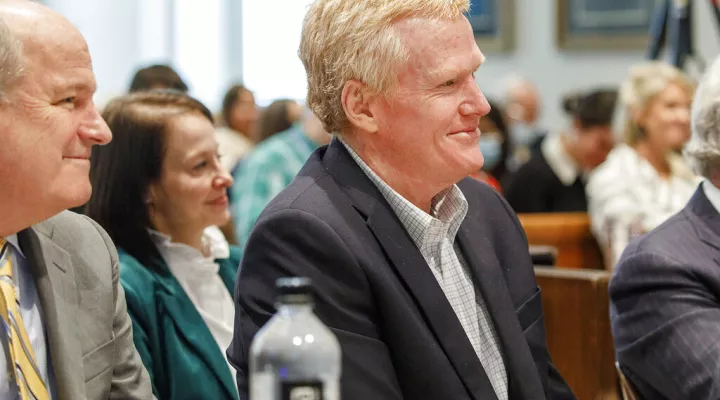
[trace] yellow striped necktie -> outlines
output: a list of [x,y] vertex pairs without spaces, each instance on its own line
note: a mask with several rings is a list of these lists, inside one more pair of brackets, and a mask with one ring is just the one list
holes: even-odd
[[12,247],[4,238],[0,238],[0,315],[2,319],[4,330],[8,339],[9,359],[15,367],[13,372],[18,387],[21,400],[49,400],[48,391],[41,377],[31,344],[20,313],[13,276],[13,270],[11,262]]

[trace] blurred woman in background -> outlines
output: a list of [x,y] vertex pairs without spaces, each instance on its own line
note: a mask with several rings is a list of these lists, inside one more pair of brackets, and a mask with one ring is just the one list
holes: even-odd
[[220,126],[217,130],[217,137],[222,157],[222,164],[228,171],[232,171],[240,160],[253,148],[254,144],[253,135],[254,135],[259,114],[253,93],[242,85],[235,84],[226,93],[223,99]]
[[255,141],[256,144],[261,142],[276,134],[287,130],[302,117],[302,107],[295,101],[287,99],[273,101],[262,113],[258,122],[258,129],[256,130]]
[[93,194],[87,206],[87,215],[97,221],[108,233],[118,249],[121,283],[124,289],[129,314],[132,320],[134,342],[152,381],[154,395],[160,400],[220,399],[237,400],[234,370],[227,362],[225,354],[233,335],[234,319],[234,304],[231,296],[241,255],[239,249],[230,246],[215,226],[225,224],[230,219],[226,191],[233,179],[220,163],[212,116],[209,110],[195,99],[176,91],[150,91],[123,96],[110,102],[102,114],[115,136],[109,145],[93,148],[91,170]]
[[478,127],[481,133],[479,144],[482,155],[483,154],[484,162],[481,170],[477,171],[472,177],[479,180],[487,183],[498,191],[502,193],[501,182],[506,176],[508,171],[507,167],[508,159],[511,154],[511,143],[509,139],[509,132],[503,109],[496,103],[492,101],[488,101],[491,107],[490,112],[480,119]]
[[586,174],[604,161],[614,145],[614,140],[611,127],[617,98],[617,90],[600,89],[587,92],[569,94],[563,101],[563,108],[571,120],[571,125],[565,132],[550,134],[543,142],[539,151],[510,178],[505,191],[506,199],[517,213],[587,212],[587,201],[585,191]]
[[659,61],[633,67],[630,76],[622,86],[620,96],[627,118],[624,131],[625,143],[616,147],[602,166],[591,176],[587,188],[590,214],[595,235],[608,253],[608,260],[612,265],[618,259],[630,239],[654,228],[684,207],[696,188],[698,180],[677,151],[690,138],[690,108],[694,90],[694,83],[678,69]]
[[[232,174],[238,167],[241,161],[255,146],[254,136],[256,131],[256,124],[259,114],[253,93],[243,85],[235,84],[227,91],[223,99],[220,126],[215,130],[223,167]],[[233,220],[229,220],[226,224],[220,226],[221,231],[230,243],[236,243]],[[228,191],[228,196],[232,195],[231,191]]]

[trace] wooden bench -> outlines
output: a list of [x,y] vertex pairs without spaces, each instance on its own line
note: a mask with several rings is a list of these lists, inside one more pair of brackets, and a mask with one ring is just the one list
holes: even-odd
[[570,269],[536,267],[535,271],[539,287],[541,288],[548,347],[553,363],[567,382],[579,400],[618,399],[618,378],[615,367],[614,350],[610,327],[609,312],[608,284],[611,274],[605,271],[576,270]]
[[569,268],[596,269],[604,269],[602,252],[590,229],[590,219],[586,213],[550,213],[546,214],[518,214],[519,219],[525,231],[530,245],[540,245],[551,246],[557,249],[557,256],[555,264],[560,267]]

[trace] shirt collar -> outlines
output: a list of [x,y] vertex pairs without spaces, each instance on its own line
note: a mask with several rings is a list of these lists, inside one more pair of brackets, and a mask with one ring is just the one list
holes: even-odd
[[25,257],[19,245],[19,241],[17,235],[18,234],[14,234],[7,237],[6,236],[6,241],[12,245],[14,249],[15,252],[25,258]]
[[720,189],[718,188],[708,180],[704,180],[703,185],[702,183],[704,193],[717,212],[720,213]]
[[[431,235],[431,229],[443,227],[447,230],[447,237],[454,239],[458,230],[468,211],[468,203],[462,192],[457,185],[453,185],[434,196],[431,202],[431,215],[421,210],[394,190],[377,175],[351,147],[340,138],[338,139],[348,151],[351,156],[382,194],[396,214],[418,248],[422,249],[426,246]],[[411,229],[416,226],[421,229]]]
[[562,134],[551,134],[545,138],[541,146],[541,151],[548,164],[554,173],[565,186],[572,186],[582,173],[581,169],[568,153],[565,148],[562,142]]
[[468,208],[468,203],[462,192],[455,184],[444,190],[438,194],[432,199],[431,208],[432,215],[436,217],[441,222],[448,227],[448,236],[454,239],[463,221],[467,214]]
[[155,230],[147,229],[152,239],[157,246],[166,249],[181,249],[190,253],[196,252],[200,258],[219,259],[225,259],[229,257],[230,253],[229,248],[229,244],[222,233],[217,227],[212,226],[204,229],[202,239],[204,245],[208,246],[209,250],[210,256],[206,257],[198,250],[182,243],[173,243],[171,236],[165,234]]

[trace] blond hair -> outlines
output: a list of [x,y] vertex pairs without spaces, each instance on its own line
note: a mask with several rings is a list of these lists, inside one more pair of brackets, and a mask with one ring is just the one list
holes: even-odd
[[620,101],[626,112],[626,120],[624,134],[626,144],[632,145],[644,137],[645,133],[642,127],[638,125],[635,119],[635,114],[645,112],[653,99],[668,86],[672,84],[677,84],[687,91],[692,96],[694,92],[695,85],[691,78],[673,66],[662,62],[649,62],[632,66],[629,77],[622,85],[620,91]]
[[453,20],[460,17],[469,10],[469,0],[316,0],[310,7],[304,20],[299,55],[307,71],[308,87],[307,104],[322,122],[326,131],[340,134],[349,126],[341,101],[342,90],[347,81],[355,79],[364,83],[368,91],[386,96],[393,90],[397,80],[396,76],[400,66],[408,60],[408,54],[401,40],[393,29],[393,23],[401,19],[417,17],[444,20]]

